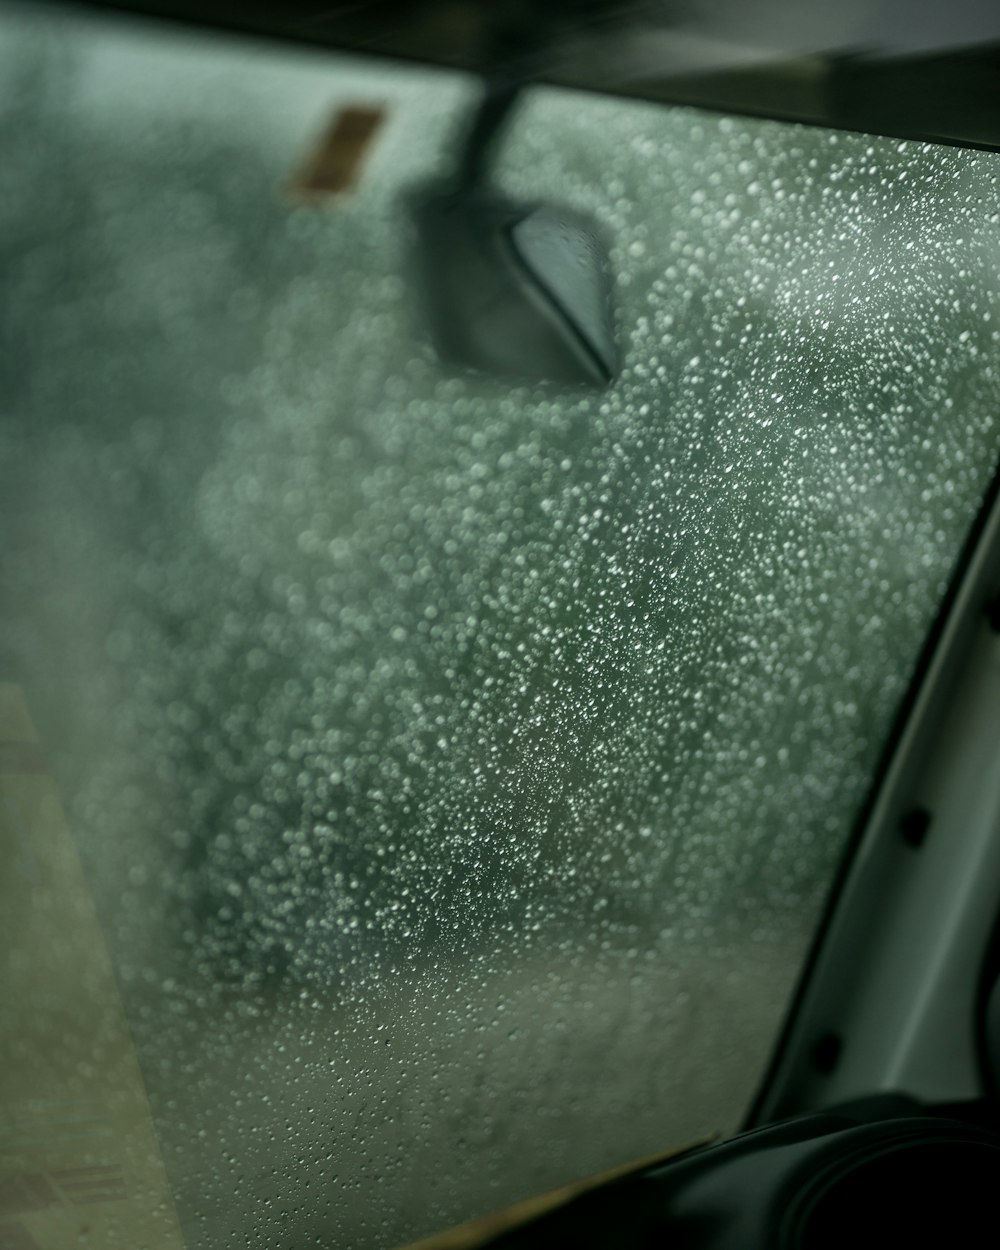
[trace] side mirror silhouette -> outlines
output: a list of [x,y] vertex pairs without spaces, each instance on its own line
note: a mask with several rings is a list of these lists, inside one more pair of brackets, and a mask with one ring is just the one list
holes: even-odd
[[491,189],[485,174],[489,153],[511,110],[518,92],[516,87],[487,95],[474,121],[454,180],[427,191],[416,205],[418,275],[432,338],[442,359],[454,366],[516,379],[605,387],[614,377],[617,369],[608,256],[596,226],[578,214],[546,203],[517,203]]

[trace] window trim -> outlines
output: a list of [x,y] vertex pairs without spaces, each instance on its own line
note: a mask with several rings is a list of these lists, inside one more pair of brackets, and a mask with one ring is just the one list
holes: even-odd
[[[957,564],[953,580],[929,636],[833,886],[770,1065],[745,1121],[747,1129],[866,1094],[895,1089],[936,1101],[958,1101],[982,1096],[985,1088],[978,1043],[982,961],[1000,905],[1000,632],[986,613],[1000,591],[1000,475],[998,471]],[[992,775],[973,787],[983,767],[992,764]]]

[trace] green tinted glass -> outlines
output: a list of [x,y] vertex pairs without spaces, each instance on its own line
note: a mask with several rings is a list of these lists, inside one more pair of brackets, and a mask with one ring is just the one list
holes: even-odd
[[[409,280],[412,189],[446,168],[475,88],[447,74],[9,11],[0,22],[0,240],[2,336],[0,678],[21,688],[46,748],[111,953],[182,1227],[190,1247],[338,1245],[373,1250],[709,1130],[733,1131],[754,1092],[848,834],[1000,448],[997,157],[546,90],[528,96],[500,155],[497,183],[513,196],[557,202],[599,221],[611,250],[621,377],[603,394],[451,375],[436,363]],[[388,109],[355,189],[347,197],[297,204],[284,191],[336,107],[360,102]],[[102,1250],[118,1250],[114,1221],[101,1231]]]

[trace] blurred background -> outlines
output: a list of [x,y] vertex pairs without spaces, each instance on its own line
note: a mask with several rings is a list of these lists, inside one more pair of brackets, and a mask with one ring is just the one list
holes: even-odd
[[[739,1126],[766,1063],[837,866],[1000,449],[998,157],[989,153],[539,85],[525,95],[498,156],[497,183],[514,197],[554,201],[596,219],[610,245],[622,372],[607,392],[569,391],[452,373],[438,362],[408,279],[412,192],[448,169],[479,87],[469,73],[53,8],[0,8],[0,510],[0,677],[22,690],[55,777],[115,970],[184,1235],[190,1247],[387,1247],[631,1157]],[[361,104],[385,113],[349,193],[302,197],[302,172],[337,112]]]

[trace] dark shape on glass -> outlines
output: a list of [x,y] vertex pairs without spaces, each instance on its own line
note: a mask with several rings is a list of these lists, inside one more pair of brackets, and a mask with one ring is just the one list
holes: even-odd
[[453,181],[425,193],[416,206],[418,237],[418,276],[433,340],[442,359],[454,366],[521,380],[603,386],[614,378],[617,366],[611,307],[611,286],[606,250],[594,225],[578,215],[551,205],[513,202],[490,188],[486,175],[490,154],[520,91],[516,84],[489,89],[473,122]]

